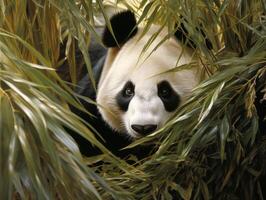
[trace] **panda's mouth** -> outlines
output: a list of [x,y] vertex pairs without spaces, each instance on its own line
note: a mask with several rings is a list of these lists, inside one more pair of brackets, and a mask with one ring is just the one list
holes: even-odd
[[131,136],[129,137],[132,137],[132,139],[137,139],[143,137],[137,133],[133,132],[135,131],[131,131],[127,133]]

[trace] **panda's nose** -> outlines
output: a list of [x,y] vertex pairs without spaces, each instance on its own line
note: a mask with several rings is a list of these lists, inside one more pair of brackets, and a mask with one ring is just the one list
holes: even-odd
[[152,124],[142,125],[134,124],[130,126],[132,127],[131,128],[138,133],[145,136],[146,135],[150,134],[151,133],[156,130],[157,126],[157,125]]

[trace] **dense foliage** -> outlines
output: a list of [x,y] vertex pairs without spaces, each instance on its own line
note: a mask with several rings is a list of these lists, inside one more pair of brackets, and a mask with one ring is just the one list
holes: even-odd
[[[265,173],[266,165],[265,107],[266,95],[266,5],[265,0],[165,0],[119,1],[113,4],[109,1],[90,1],[78,0],[74,1],[52,0],[0,0],[0,109],[0,199],[172,199],[263,199],[260,181]],[[77,63],[84,62],[92,80],[91,66],[87,49],[92,34],[101,42],[95,30],[95,23],[100,12],[110,29],[107,9],[111,7],[128,8],[137,13],[139,22],[148,29],[153,22],[169,28],[169,33],[173,33],[181,23],[186,27],[188,36],[194,44],[202,63],[202,74],[205,79],[195,90],[189,101],[179,109],[175,116],[158,132],[134,142],[131,146],[153,144],[155,152],[141,161],[129,156],[132,165],[112,155],[94,136],[81,119],[69,111],[68,104],[82,109],[72,89],[72,85],[61,79],[56,71],[63,63],[68,62],[71,83],[76,84],[79,70]],[[68,133],[66,127],[79,133],[101,149],[103,154],[96,157],[85,158],[80,154],[77,145]],[[211,51],[206,45],[204,36],[198,32],[203,31],[214,47]],[[82,62],[75,58],[76,48],[82,53]],[[155,34],[146,45],[154,41]]]

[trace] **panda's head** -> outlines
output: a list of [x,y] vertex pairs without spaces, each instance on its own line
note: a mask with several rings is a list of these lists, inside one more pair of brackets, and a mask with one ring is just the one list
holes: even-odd
[[136,27],[136,21],[134,16],[131,12],[127,11],[117,14],[111,18],[112,29],[116,39],[113,38],[113,34],[106,28],[103,35],[103,42],[108,48],[108,53],[98,86],[97,98],[98,108],[105,121],[114,129],[119,132],[123,132],[134,138],[144,136],[157,130],[163,126],[190,94],[192,89],[199,83],[197,69],[176,70],[176,72],[168,72],[173,68],[192,62],[193,49],[185,47],[173,36],[161,43],[168,34],[167,30],[164,28],[156,38],[146,50],[144,54],[141,54],[147,43],[160,27],[154,25],[150,29],[140,40],[143,29]]

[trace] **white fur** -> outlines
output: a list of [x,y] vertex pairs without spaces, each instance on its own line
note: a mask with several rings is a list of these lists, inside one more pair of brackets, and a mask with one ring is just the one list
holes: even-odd
[[[140,28],[136,35],[125,44],[122,47],[118,52],[116,48],[109,49],[107,58],[98,87],[97,100],[99,110],[104,120],[114,129],[120,132],[125,132],[134,138],[139,136],[131,127],[132,124],[157,124],[158,128],[162,127],[165,123],[174,113],[166,111],[162,102],[157,94],[157,85],[160,81],[165,80],[169,81],[174,90],[178,93],[181,98],[181,103],[185,100],[192,90],[198,83],[196,69],[184,70],[173,73],[163,73],[175,67],[192,62],[192,57],[193,51],[190,49],[184,49],[174,37],[167,40],[162,44],[148,57],[147,56],[167,34],[167,30],[162,31],[140,59],[140,55],[145,45],[151,36],[158,30],[158,26],[152,26],[150,30],[139,40],[140,35],[142,30]],[[116,104],[115,96],[123,89],[125,83],[130,80],[135,84],[135,94],[129,105],[127,112],[121,112]]]

